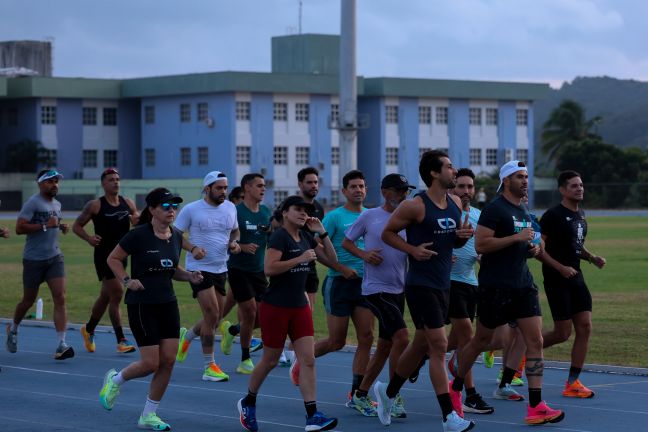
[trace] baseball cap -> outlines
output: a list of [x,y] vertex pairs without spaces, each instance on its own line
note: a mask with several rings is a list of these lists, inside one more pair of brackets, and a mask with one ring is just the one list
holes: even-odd
[[146,197],[146,202],[147,206],[152,207],[156,207],[161,204],[170,202],[171,203],[182,203],[183,199],[179,196],[171,193],[168,189],[161,188],[151,191]]
[[111,167],[104,170],[101,175],[101,180],[102,180],[107,176],[112,174],[116,174],[119,175],[117,168],[113,167]]
[[401,190],[410,189],[414,189],[417,187],[410,185],[406,177],[402,175],[395,173],[386,175],[381,182],[381,189],[389,188],[393,188]]
[[47,171],[40,175],[37,179],[37,183],[40,183],[55,177],[56,177],[63,180],[64,176],[56,170],[52,169]]
[[300,206],[306,209],[307,213],[315,210],[315,206],[311,203],[305,201],[302,197],[297,195],[293,195],[285,199],[281,205],[281,212],[286,211],[292,206]]
[[219,180],[227,180],[226,174],[222,172],[218,171],[212,171],[207,174],[204,178],[203,183],[203,188],[210,185],[215,182]]
[[513,160],[506,163],[500,168],[499,175],[500,183],[497,192],[501,191],[503,184],[503,179],[519,171],[523,171],[527,172],[527,168],[525,163],[517,160]]

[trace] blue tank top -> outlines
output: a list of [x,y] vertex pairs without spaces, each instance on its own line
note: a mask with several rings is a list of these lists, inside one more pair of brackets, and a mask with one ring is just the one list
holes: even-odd
[[421,223],[410,225],[406,230],[408,243],[415,246],[425,243],[434,242],[429,248],[438,254],[429,260],[423,261],[418,261],[409,255],[409,268],[406,280],[406,285],[415,285],[444,290],[450,290],[450,276],[452,265],[452,256],[457,230],[461,223],[461,211],[448,194],[447,199],[448,204],[446,209],[441,209],[434,204],[425,192],[417,194],[422,200],[425,206],[425,216]]

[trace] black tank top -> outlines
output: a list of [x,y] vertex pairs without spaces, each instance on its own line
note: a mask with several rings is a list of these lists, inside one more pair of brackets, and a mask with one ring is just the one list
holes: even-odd
[[423,243],[434,242],[429,248],[439,254],[429,260],[423,261],[418,261],[409,255],[409,268],[406,280],[406,285],[415,285],[444,290],[450,289],[450,277],[452,262],[452,254],[456,236],[456,231],[461,222],[461,211],[448,194],[447,197],[447,209],[441,209],[433,203],[426,193],[422,192],[416,195],[422,199],[425,206],[425,216],[421,223],[410,225],[406,230],[408,243],[417,246]]
[[119,201],[119,205],[115,206],[110,205],[104,195],[100,199],[100,209],[98,213],[92,217],[95,233],[103,238],[100,243],[95,249],[95,252],[104,255],[109,254],[119,242],[124,235],[130,230],[130,209],[126,201],[122,196],[118,196]]

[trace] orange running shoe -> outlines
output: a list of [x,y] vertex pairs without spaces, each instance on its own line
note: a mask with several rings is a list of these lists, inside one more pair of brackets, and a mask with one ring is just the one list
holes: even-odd
[[525,421],[528,425],[539,425],[547,423],[556,423],[561,421],[565,418],[564,412],[550,408],[543,400],[536,407],[532,408],[529,404]]
[[83,338],[84,344],[85,347],[87,351],[91,353],[95,352],[96,348],[96,345],[94,339],[94,331],[93,333],[89,333],[86,329],[86,325],[82,325],[80,329],[80,332]]
[[586,398],[590,398],[594,397],[595,393],[591,390],[583,385],[577,378],[571,385],[568,381],[565,383],[565,387],[562,393],[563,396],[567,397]]

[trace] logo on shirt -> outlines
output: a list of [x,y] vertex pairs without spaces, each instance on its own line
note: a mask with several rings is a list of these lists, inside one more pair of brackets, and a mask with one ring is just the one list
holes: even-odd
[[128,216],[129,215],[129,211],[125,210],[126,211],[118,211],[114,213],[106,213],[105,216],[108,217],[115,217],[118,219],[116,220],[121,220]]
[[161,259],[160,262],[161,267],[166,268],[168,268],[173,267],[173,263],[172,260],[168,259]]
[[146,253],[159,253],[159,250],[147,250]]
[[437,221],[441,229],[446,230],[455,229],[456,227],[456,222],[454,219],[446,218],[438,218]]

